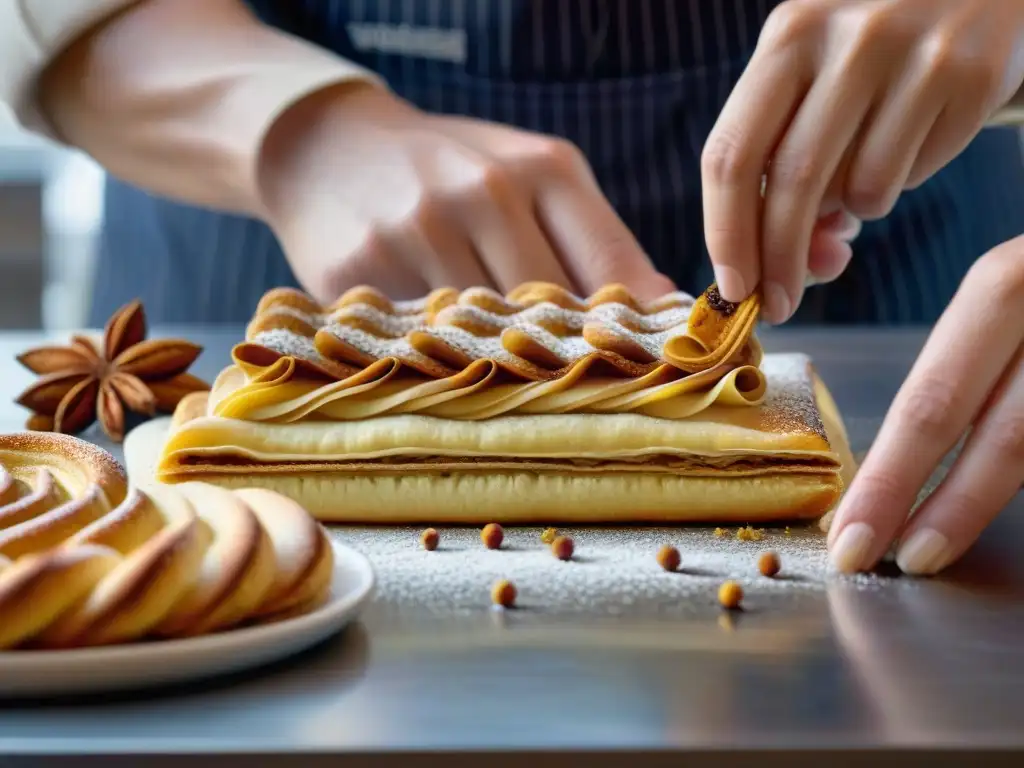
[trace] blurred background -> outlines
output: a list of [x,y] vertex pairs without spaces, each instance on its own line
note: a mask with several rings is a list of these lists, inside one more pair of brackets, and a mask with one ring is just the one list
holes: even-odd
[[95,246],[102,218],[103,171],[93,162],[79,153],[65,150],[20,131],[0,104],[0,277],[0,330],[40,330],[60,331],[82,328],[85,323],[91,288]]

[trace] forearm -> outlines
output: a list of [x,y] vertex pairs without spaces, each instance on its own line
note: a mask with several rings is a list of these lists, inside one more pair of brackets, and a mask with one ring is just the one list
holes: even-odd
[[61,53],[39,76],[36,94],[41,114],[60,139],[87,152],[114,175],[159,194],[200,205],[256,215],[261,213],[260,157],[265,135],[285,111],[311,94],[368,82],[367,74],[330,53],[264,25],[236,0],[143,0],[97,26]]

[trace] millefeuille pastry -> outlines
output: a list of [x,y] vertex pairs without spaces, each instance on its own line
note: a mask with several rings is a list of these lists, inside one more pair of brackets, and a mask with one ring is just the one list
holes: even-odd
[[294,501],[264,489],[228,490],[201,482],[141,490],[128,487],[124,471],[108,452],[75,437],[52,433],[0,434],[0,649],[31,647],[64,648],[113,644],[144,639],[185,637],[225,630],[248,621],[294,615],[318,606],[329,593],[333,571],[333,549],[323,528]]
[[379,523],[762,521],[821,517],[842,493],[846,437],[834,405],[806,356],[765,356],[754,333],[760,303],[756,295],[739,305],[724,302],[713,287],[696,299],[679,292],[641,303],[620,286],[609,286],[583,300],[549,284],[528,283],[505,297],[487,289],[439,290],[419,301],[393,302],[371,288],[355,288],[325,309],[297,290],[277,289],[267,293],[211,392],[189,396],[180,404],[154,474],[163,483],[199,480],[227,487],[258,486],[288,495],[323,521]]

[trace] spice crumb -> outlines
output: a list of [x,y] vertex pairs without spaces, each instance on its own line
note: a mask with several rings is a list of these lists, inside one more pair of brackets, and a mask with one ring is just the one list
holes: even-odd
[[437,549],[439,542],[439,534],[437,530],[433,528],[428,528],[421,533],[420,540],[424,549],[428,551],[433,551]]
[[559,536],[551,543],[551,549],[554,556],[560,560],[565,561],[571,560],[574,552],[574,544],[572,539],[567,536]]
[[668,545],[661,547],[657,554],[657,560],[659,564],[665,571],[674,572],[679,568],[681,561],[681,557],[677,548]]
[[491,593],[492,602],[496,605],[506,608],[514,607],[517,596],[517,589],[510,581],[503,579],[494,584]]
[[785,532],[784,532],[787,537],[791,536],[791,531],[789,526],[785,526]]
[[718,594],[719,602],[724,609],[731,610],[735,610],[739,608],[743,599],[743,591],[741,586],[735,581],[730,580],[723,583],[720,587]]
[[541,536],[541,540],[544,544],[551,545],[559,535],[558,530],[553,527],[549,527],[542,532]]
[[500,549],[504,536],[503,528],[498,523],[492,523],[485,526],[481,532],[481,539],[485,547],[492,550]]
[[724,537],[726,535],[727,531],[721,527],[717,527],[714,532],[715,537],[720,538]]
[[737,530],[736,539],[742,541],[761,541],[764,535],[764,529],[755,529],[748,525]]
[[738,304],[724,300],[720,294],[716,283],[707,289],[705,293],[707,302],[709,307],[725,316],[730,316],[737,310]]
[[758,561],[758,568],[762,575],[771,578],[778,574],[781,568],[780,560],[778,554],[773,551],[767,551],[762,554]]

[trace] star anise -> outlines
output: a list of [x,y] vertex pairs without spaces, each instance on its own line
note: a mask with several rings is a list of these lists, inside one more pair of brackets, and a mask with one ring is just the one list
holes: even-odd
[[75,334],[68,346],[48,346],[28,350],[16,358],[21,364],[41,377],[17,398],[17,402],[34,412],[27,422],[27,429],[78,434],[98,420],[109,439],[119,442],[124,438],[126,410],[147,416],[160,412],[171,413],[182,398],[189,393],[210,389],[206,383],[186,372],[201,352],[201,347],[182,339],[146,339],[146,320],[142,304],[137,300],[121,308],[107,323],[101,341]]

